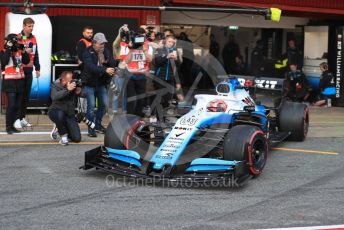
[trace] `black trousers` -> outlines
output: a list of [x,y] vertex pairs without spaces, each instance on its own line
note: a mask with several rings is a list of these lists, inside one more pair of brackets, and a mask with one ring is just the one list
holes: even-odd
[[24,89],[22,101],[19,111],[18,110],[19,114],[18,115],[19,119],[21,119],[25,118],[29,101],[29,99],[31,91],[32,84],[33,78],[32,72],[25,72],[24,85]]
[[141,79],[134,79],[130,78],[127,84],[127,100],[128,98],[127,107],[127,113],[136,115],[142,117],[145,115],[142,111],[145,104],[146,79],[145,78]]
[[6,112],[6,129],[11,128],[13,127],[15,120],[19,118],[18,115],[18,111],[20,110],[21,102],[22,104],[23,93],[21,92],[6,92],[6,93],[8,100],[8,104]]
[[49,118],[56,124],[58,131],[60,136],[67,134],[71,141],[76,142],[80,142],[81,140],[81,134],[79,125],[76,120],[75,117],[68,117],[66,113],[61,110],[57,109],[50,109],[48,113]]

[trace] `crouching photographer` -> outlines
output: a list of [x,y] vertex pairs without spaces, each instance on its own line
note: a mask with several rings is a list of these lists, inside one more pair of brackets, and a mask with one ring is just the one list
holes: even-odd
[[1,67],[3,74],[3,86],[2,90],[6,93],[8,100],[8,106],[6,112],[6,132],[10,134],[21,132],[14,127],[14,122],[19,118],[20,114],[20,109],[22,102],[24,90],[24,80],[25,76],[24,74],[23,65],[27,64],[31,61],[29,55],[26,50],[23,46],[19,44],[17,34],[9,34],[5,39],[4,50],[0,51]]
[[49,118],[55,123],[56,127],[54,127],[52,134],[52,138],[56,140],[57,136],[54,132],[58,132],[59,136],[61,137],[60,142],[61,145],[68,145],[68,138],[74,142],[81,142],[81,136],[80,129],[75,116],[75,105],[76,97],[81,95],[81,88],[73,79],[73,73],[69,71],[64,71],[59,79],[52,83],[51,90],[51,95],[52,103],[50,107],[48,113]]

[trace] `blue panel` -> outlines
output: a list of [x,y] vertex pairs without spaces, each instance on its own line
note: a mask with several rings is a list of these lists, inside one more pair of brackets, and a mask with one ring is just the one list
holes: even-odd
[[49,76],[43,75],[38,78],[34,77],[33,78],[30,95],[30,101],[40,101],[44,102],[49,101],[50,97],[50,93],[51,77]]
[[106,147],[107,152],[112,153],[119,155],[121,155],[133,158],[139,160],[140,160],[140,156],[137,152],[130,150],[122,150],[110,148]]
[[228,170],[233,168],[233,166],[216,165],[195,165],[197,166],[192,166],[187,169],[186,172],[203,171],[219,171]]
[[109,157],[129,164],[137,165],[135,166],[140,167],[142,166],[140,162],[137,160],[130,157],[120,155],[112,153],[109,153]]
[[315,76],[310,75],[306,76],[306,77],[308,81],[314,90],[315,89],[319,89],[320,76]]
[[326,88],[325,88],[323,92],[322,93],[322,94],[327,96],[336,95],[336,88],[334,87],[328,87]]
[[265,106],[260,105],[256,105],[255,108],[256,111],[259,112],[263,113],[265,116]]
[[238,164],[239,161],[231,161],[215,159],[207,158],[200,158],[193,160],[191,163],[192,167],[194,165],[223,165],[227,166],[231,165],[232,166]]

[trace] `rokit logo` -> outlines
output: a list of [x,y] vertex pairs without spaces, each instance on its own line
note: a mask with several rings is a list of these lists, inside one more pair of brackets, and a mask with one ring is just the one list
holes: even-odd
[[257,88],[266,89],[275,89],[278,83],[276,80],[261,80],[257,79],[253,80],[250,79],[238,78],[239,83],[243,86],[246,87],[251,87],[256,86]]

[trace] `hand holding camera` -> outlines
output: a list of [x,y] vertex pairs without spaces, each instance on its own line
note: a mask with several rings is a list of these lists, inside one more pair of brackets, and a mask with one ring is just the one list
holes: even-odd
[[13,45],[12,41],[7,41],[5,45],[5,47],[11,48]]
[[74,82],[68,82],[67,85],[67,90],[69,91],[73,91],[76,87],[76,83]]
[[128,25],[126,24],[123,25],[123,26],[119,28],[119,34],[123,32],[125,32],[129,31]]
[[173,51],[167,55],[168,60],[169,59],[172,59],[177,60],[177,53],[175,50]]

